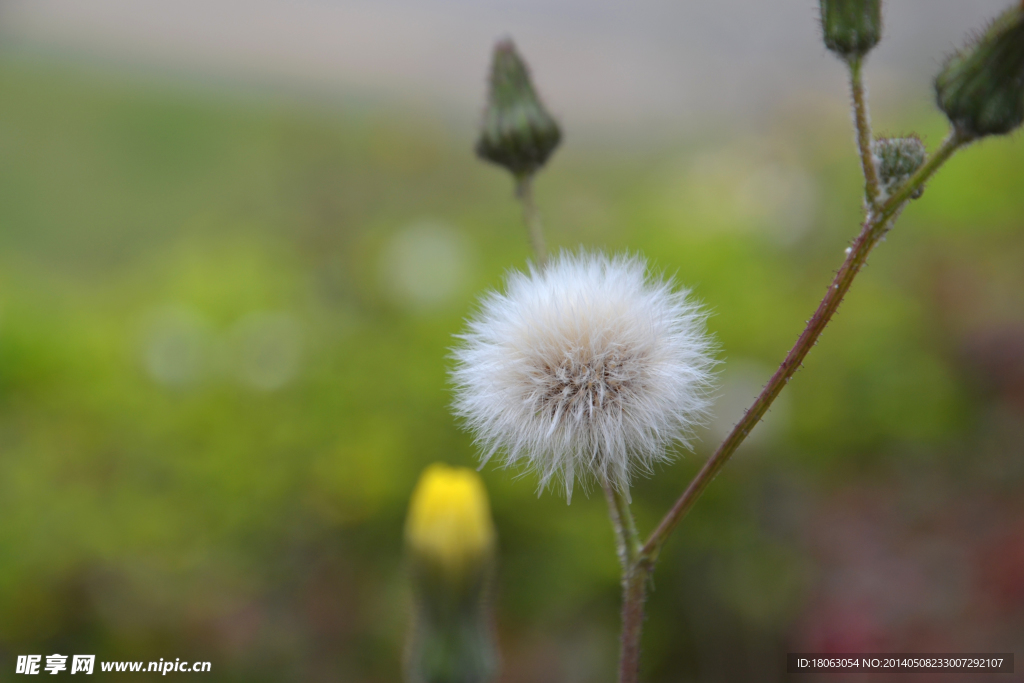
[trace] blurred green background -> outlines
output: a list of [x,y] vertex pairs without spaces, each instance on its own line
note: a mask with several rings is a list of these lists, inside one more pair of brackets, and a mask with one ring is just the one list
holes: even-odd
[[[429,115],[351,100],[320,105],[271,95],[223,96],[178,82],[131,79],[8,55],[0,60],[0,681],[13,680],[17,654],[96,654],[99,660],[211,660],[210,681],[397,681],[409,609],[400,537],[408,496],[421,470],[432,461],[473,466],[476,450],[449,414],[448,351],[479,295],[530,256],[509,178],[472,158],[473,130]],[[982,142],[952,160],[879,249],[783,399],[678,531],[659,562],[644,640],[644,677],[650,681],[780,681],[787,651],[1024,652],[1024,145],[1018,137]],[[722,363],[715,413],[696,450],[637,486],[633,497],[641,529],[650,529],[769,376],[804,325],[858,228],[860,179],[843,100],[808,97],[766,112],[757,125],[700,129],[656,147],[567,143],[535,188],[553,247],[639,251],[707,304]],[[618,568],[602,496],[536,496],[533,478],[486,467],[501,552],[496,610],[506,683],[613,681],[618,623]],[[921,106],[887,111],[883,131],[919,131],[934,148],[945,134],[942,119]]]

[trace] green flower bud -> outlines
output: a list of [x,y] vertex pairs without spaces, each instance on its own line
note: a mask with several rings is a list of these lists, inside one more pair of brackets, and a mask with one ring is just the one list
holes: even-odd
[[[926,156],[926,150],[921,140],[915,136],[909,136],[900,138],[881,138],[874,140],[871,144],[871,149],[883,190],[889,195],[897,189],[913,175],[924,163]],[[919,188],[911,197],[917,199],[922,193],[924,188]]]
[[827,48],[845,59],[864,57],[880,40],[882,33],[881,0],[820,0],[821,19],[824,41]]
[[489,95],[483,119],[481,134],[476,146],[476,153],[482,158],[506,168],[518,177],[530,175],[542,167],[561,140],[561,132],[557,123],[545,109],[533,88],[527,67],[518,54],[511,40],[503,40],[495,46],[489,83]]
[[1024,122],[1024,7],[1014,6],[998,17],[974,43],[951,57],[934,81],[938,105],[961,135],[970,138],[1009,133]]

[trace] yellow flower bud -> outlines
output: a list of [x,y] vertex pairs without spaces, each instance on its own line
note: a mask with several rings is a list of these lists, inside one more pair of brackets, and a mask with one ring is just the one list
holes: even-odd
[[443,573],[456,578],[486,562],[493,550],[495,534],[486,491],[480,478],[474,471],[464,468],[451,468],[442,464],[434,464],[427,468],[421,477],[412,495],[405,532],[407,546],[417,561],[431,564]]
[[435,464],[425,470],[412,495],[405,530],[414,602],[413,621],[407,649],[406,676],[408,683],[490,683],[498,673],[498,655],[494,635],[490,596],[494,566],[495,533],[486,492],[480,477],[471,470]]

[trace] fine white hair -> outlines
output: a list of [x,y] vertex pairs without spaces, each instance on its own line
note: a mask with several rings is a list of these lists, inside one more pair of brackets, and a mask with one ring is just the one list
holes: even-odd
[[563,481],[567,499],[571,499],[574,481],[607,483],[628,495],[632,475],[652,472],[654,465],[671,459],[666,450],[674,441],[688,447],[688,438],[708,408],[712,343],[705,330],[706,312],[689,298],[689,291],[674,288],[672,281],[650,275],[645,261],[638,256],[563,252],[541,269],[531,265],[528,273],[513,271],[508,274],[504,292],[486,293],[454,353],[455,412],[475,434],[485,463],[497,453],[504,453],[504,464],[537,471],[540,491],[553,481]]

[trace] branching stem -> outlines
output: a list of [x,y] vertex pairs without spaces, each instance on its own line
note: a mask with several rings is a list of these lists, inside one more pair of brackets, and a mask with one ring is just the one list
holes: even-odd
[[838,308],[873,248],[884,235],[891,222],[915,193],[956,151],[971,140],[954,130],[943,144],[907,182],[879,206],[869,212],[861,231],[847,252],[847,256],[814,314],[779,368],[751,406],[641,547],[634,551],[637,536],[628,505],[622,495],[606,485],[606,493],[618,540],[623,568],[622,626],[619,683],[636,683],[638,679],[640,647],[647,584],[658,556],[668,537],[736,450],[762,418],[794,374]]
[[968,139],[954,130],[932,157],[928,159],[916,173],[875,211],[869,214],[859,235],[848,250],[847,258],[835,276],[824,298],[786,358],[752,405],[700,471],[648,539],[641,550],[638,561],[654,562],[667,538],[739,446],[763,417],[796,371],[836,311],[873,248],[885,233],[891,220],[903,207],[911,197]]
[[[763,417],[804,360],[835,313],[872,250],[910,199],[939,168],[961,147],[972,139],[955,130],[910,179],[883,201],[880,192],[877,169],[870,149],[872,138],[859,59],[849,61],[855,127],[864,176],[867,214],[860,233],[847,250],[847,256],[814,314],[778,369],[752,405],[696,476],[643,544],[637,531],[626,494],[604,481],[604,486],[622,568],[622,623],[619,683],[637,683],[647,584],[664,543],[706,488]],[[516,196],[522,205],[524,219],[538,264],[544,268],[547,258],[540,216],[533,201],[531,176],[525,174],[516,180]]]

